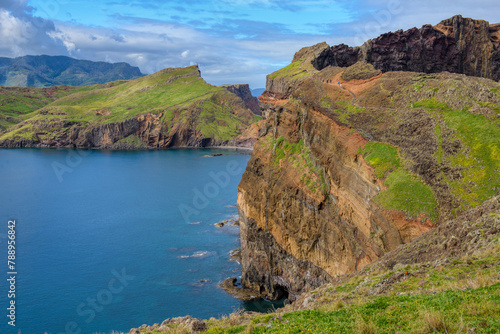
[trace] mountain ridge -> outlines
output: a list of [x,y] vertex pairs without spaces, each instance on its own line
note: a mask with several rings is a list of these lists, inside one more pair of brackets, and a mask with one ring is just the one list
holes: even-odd
[[0,57],[0,86],[35,87],[47,87],[61,85],[81,86],[95,84],[101,84],[118,80],[126,80],[135,79],[144,76],[140,71],[138,67],[134,67],[125,62],[111,63],[99,61],[81,60],[65,56],[51,56],[45,55],[33,56],[29,55],[21,57],[13,58]]

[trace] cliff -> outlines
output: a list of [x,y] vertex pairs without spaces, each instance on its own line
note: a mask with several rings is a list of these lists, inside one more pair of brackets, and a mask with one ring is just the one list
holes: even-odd
[[248,84],[240,84],[236,85],[228,85],[222,86],[232,93],[238,96],[244,101],[246,105],[253,113],[257,115],[261,115],[261,111],[259,106],[259,102],[257,98],[253,96]]
[[343,44],[331,47],[324,47],[318,55],[311,60],[315,68],[320,70],[328,66],[348,67],[359,61],[367,62],[383,72],[394,71],[408,71],[430,73],[437,73],[445,71],[487,78],[498,81],[500,77],[500,24],[490,24],[486,21],[467,18],[457,15],[434,26],[426,25],[419,29],[413,28],[406,31],[401,30],[384,34],[374,39],[368,41],[359,47],[349,47]]
[[126,80],[135,79],[143,76],[138,67],[134,67],[126,63],[118,63],[96,62],[76,59],[64,56],[50,56],[43,55],[39,56],[26,56],[14,58],[10,58],[0,57],[0,86],[35,87],[47,87],[59,85],[84,86],[84,85],[101,84],[118,80]]
[[[27,88],[11,89],[6,88],[2,91],[3,103],[0,110],[5,130],[0,134],[0,147],[63,147],[127,149],[138,148],[200,147],[227,145],[231,146],[252,147],[256,139],[256,128],[248,126],[259,119],[247,106],[249,102],[224,88],[211,86],[202,79],[197,65],[185,68],[166,69],[152,75],[129,81],[118,81],[107,84],[73,88],[63,86],[46,89],[29,88],[30,92],[23,92]],[[35,103],[26,103],[26,95],[43,97]],[[238,91],[239,95],[250,94],[248,86],[241,86]],[[24,107],[22,111],[14,110],[20,106]]]
[[251,158],[238,189],[238,204],[241,228],[243,284],[271,298],[287,297],[293,301],[301,293],[331,281],[337,276],[358,270],[390,251],[495,196],[500,190],[500,84],[491,80],[450,73],[429,74],[412,72],[381,71],[372,65],[355,62],[349,67],[327,66],[318,71],[314,66],[324,50],[324,43],[314,47],[299,50],[291,64],[267,76],[267,91],[259,98],[265,119]]

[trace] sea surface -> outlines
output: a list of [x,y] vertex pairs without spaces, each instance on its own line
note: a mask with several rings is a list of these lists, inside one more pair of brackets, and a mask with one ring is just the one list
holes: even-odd
[[[31,334],[42,333],[108,333],[114,330],[126,332],[143,324],[161,323],[164,319],[188,314],[202,318],[217,317],[245,307],[252,309],[255,305],[245,305],[217,286],[224,278],[241,275],[239,263],[230,260],[229,251],[240,247],[238,227],[229,224],[221,228],[213,226],[218,222],[237,217],[236,201],[237,188],[250,156],[235,151],[215,149],[150,151],[116,151],[33,149],[0,149],[0,246],[2,279],[0,285],[0,333]],[[15,298],[8,298],[9,289],[7,260],[8,220],[15,220]],[[8,325],[8,307],[11,300],[15,300],[15,327]],[[222,156],[204,157],[221,152]]]

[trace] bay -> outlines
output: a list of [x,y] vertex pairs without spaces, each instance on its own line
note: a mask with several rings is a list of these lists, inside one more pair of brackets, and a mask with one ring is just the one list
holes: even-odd
[[[4,254],[3,276],[7,278],[7,224],[9,220],[16,220],[16,327],[8,326],[7,311],[9,286],[4,278],[0,285],[2,305],[0,332],[7,333],[63,333],[108,333],[112,330],[128,332],[130,328],[146,324],[160,323],[167,318],[189,314],[194,317],[206,318],[224,315],[246,306],[217,286],[224,278],[241,275],[239,264],[229,259],[229,251],[239,247],[239,228],[228,224],[222,228],[214,227],[216,222],[237,217],[237,187],[250,156],[235,151],[216,149],[152,151],[120,151],[29,149],[1,149],[0,154],[0,253]],[[222,156],[205,157],[214,153]]]

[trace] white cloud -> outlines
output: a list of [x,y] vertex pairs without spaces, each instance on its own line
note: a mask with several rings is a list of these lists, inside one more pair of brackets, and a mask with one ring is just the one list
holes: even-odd
[[[350,6],[353,19],[350,23],[332,23],[328,26],[315,26],[319,34],[295,34],[284,26],[232,17],[220,11],[227,9],[226,3],[231,3],[235,6],[262,6],[271,8],[291,6],[295,10],[309,6],[321,7],[332,2],[324,0],[307,1],[303,0],[254,0],[244,1],[236,0],[212,1],[214,12],[211,23],[206,22],[204,28],[194,28],[186,24],[113,15],[112,27],[90,26],[41,19],[33,14],[58,10],[50,6],[33,10],[27,6],[28,0],[0,0],[0,56],[16,56],[28,54],[70,55],[76,58],[116,62],[124,61],[139,67],[145,73],[152,73],[167,67],[178,67],[199,64],[202,74],[207,81],[214,84],[231,83],[249,83],[253,88],[264,87],[266,75],[290,62],[294,53],[303,47],[326,41],[331,45],[341,43],[357,45],[384,32],[421,26],[427,23],[434,24],[455,14],[488,20],[493,23],[500,20],[496,16],[500,11],[500,1],[484,0],[478,5],[462,0],[439,2],[428,0],[409,2],[401,0],[336,0],[341,5]],[[401,10],[391,11],[390,4]],[[234,36],[245,36],[240,40]]]
[[3,44],[11,45],[15,42],[23,44],[27,41],[27,36],[31,31],[30,23],[22,20],[11,15],[8,11],[4,9],[0,9],[0,34]]

